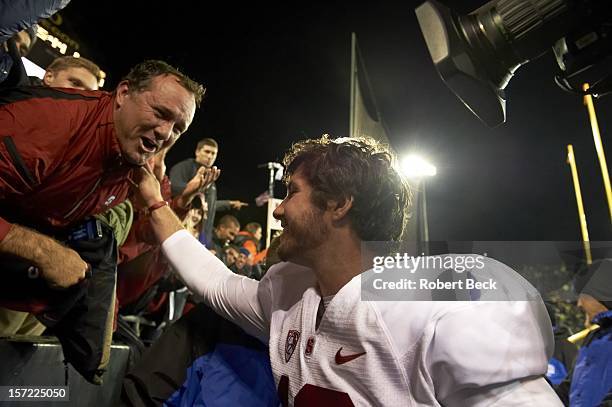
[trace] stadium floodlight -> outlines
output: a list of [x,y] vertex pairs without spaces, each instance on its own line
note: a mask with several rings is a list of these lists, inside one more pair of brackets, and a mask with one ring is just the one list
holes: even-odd
[[435,176],[437,172],[437,168],[432,164],[422,157],[418,155],[414,154],[410,154],[405,157],[401,162],[401,171],[404,176],[411,179],[422,179],[422,178]]
[[[420,27],[435,67],[445,83],[455,94],[477,117],[490,126],[498,125],[506,121],[506,96],[504,91],[517,68],[553,49],[562,73],[556,78],[562,89],[583,92],[568,81],[594,66],[602,67],[601,63],[612,54],[612,38],[611,34],[612,10],[609,0],[492,0],[467,15],[460,15],[435,0],[428,0],[415,10]],[[588,92],[601,95],[610,91],[610,81],[602,81],[600,89]]]

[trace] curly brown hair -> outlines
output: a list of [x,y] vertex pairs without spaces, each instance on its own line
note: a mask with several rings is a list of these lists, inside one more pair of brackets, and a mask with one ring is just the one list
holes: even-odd
[[285,155],[283,162],[286,168],[285,181],[299,169],[312,188],[313,205],[324,209],[328,201],[353,198],[353,204],[348,215],[354,229],[362,241],[392,241],[400,239],[407,218],[407,214],[410,204],[410,191],[407,183],[393,166],[393,155],[381,144],[371,139],[353,138],[331,139],[327,134],[318,139],[310,139],[296,142]]
[[165,75],[171,75],[175,76],[183,87],[194,95],[197,107],[199,107],[206,90],[204,86],[190,78],[176,68],[163,61],[157,60],[146,60],[133,67],[127,75],[122,78],[122,81],[128,81],[130,85],[131,90],[138,92],[148,89],[151,80],[155,77]]

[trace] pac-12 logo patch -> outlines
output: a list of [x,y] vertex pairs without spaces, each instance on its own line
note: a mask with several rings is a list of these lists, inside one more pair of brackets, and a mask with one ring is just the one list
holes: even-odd
[[286,363],[287,361],[288,363],[297,346],[300,336],[300,332],[296,330],[289,330],[286,341],[285,356]]

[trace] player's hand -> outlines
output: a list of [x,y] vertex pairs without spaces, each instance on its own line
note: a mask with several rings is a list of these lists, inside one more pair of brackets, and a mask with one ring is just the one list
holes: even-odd
[[230,200],[229,203],[232,209],[240,210],[243,206],[248,206],[248,203],[243,202],[238,200]]
[[136,170],[136,176],[134,182],[134,199],[143,203],[147,208],[163,200],[163,198],[160,189],[160,184],[150,168],[146,166],[141,167]]
[[156,153],[152,159],[153,163],[153,168],[152,172],[158,180],[161,183],[165,175],[166,171],[165,159],[168,149],[169,148],[165,148]]

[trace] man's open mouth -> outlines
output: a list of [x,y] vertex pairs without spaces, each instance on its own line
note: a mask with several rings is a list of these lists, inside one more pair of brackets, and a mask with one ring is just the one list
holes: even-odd
[[145,137],[141,137],[141,139],[142,145],[145,151],[152,153],[156,152],[158,148],[158,146],[155,142],[150,139]]

